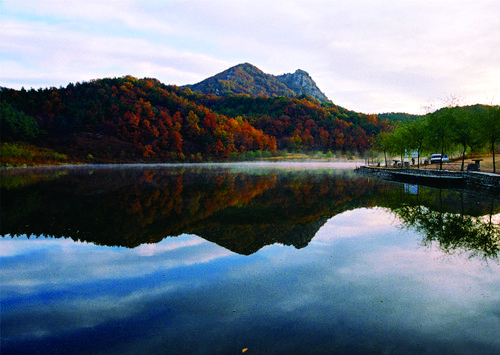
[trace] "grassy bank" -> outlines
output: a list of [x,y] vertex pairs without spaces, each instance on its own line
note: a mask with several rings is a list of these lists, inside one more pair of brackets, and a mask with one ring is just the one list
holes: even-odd
[[[126,152],[122,151],[120,157],[105,156],[95,157],[90,154],[70,150],[68,154],[62,154],[51,149],[39,147],[21,142],[14,143],[1,143],[0,167],[16,167],[69,164],[110,163],[120,164],[121,163],[150,163],[173,162],[214,162],[218,161],[208,157],[203,158],[201,155],[194,157],[168,161],[155,160],[153,155],[150,159],[134,157],[129,158],[125,158]],[[241,154],[232,154],[228,159],[223,161],[235,162],[242,161],[345,161],[347,160],[352,161],[356,159],[355,155],[351,153],[342,153],[338,152],[335,154],[331,152],[324,153],[320,152],[289,152],[285,150],[283,151],[252,151]]]
[[36,147],[35,146],[21,143],[1,143],[0,148],[0,167],[25,166],[50,165],[56,165],[72,163],[71,159],[64,155],[49,149]]

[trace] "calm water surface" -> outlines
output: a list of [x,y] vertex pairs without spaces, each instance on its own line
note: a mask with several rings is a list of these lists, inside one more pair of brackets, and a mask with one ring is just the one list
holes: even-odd
[[2,171],[1,189],[0,288],[2,354],[307,354],[492,354],[500,352],[500,202],[490,197],[385,182],[353,174],[354,164],[324,163],[262,164],[177,166],[108,166],[43,168]]

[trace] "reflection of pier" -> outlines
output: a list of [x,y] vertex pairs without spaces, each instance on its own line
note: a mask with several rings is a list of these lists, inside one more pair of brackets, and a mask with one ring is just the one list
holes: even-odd
[[441,171],[431,171],[425,170],[421,172],[408,169],[396,170],[391,171],[393,180],[413,184],[417,184],[441,188],[460,188],[464,186],[465,182],[465,177],[462,175],[451,174]]

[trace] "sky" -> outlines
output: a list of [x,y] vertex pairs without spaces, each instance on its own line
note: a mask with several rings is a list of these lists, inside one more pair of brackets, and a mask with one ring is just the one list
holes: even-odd
[[321,90],[336,104],[348,109],[365,113],[400,112],[422,114],[430,107],[440,107],[451,101],[466,105],[479,103],[499,105],[500,98],[500,0],[198,0],[0,0],[0,86],[18,89],[57,87],[99,78],[131,75],[138,78],[153,77],[166,84],[180,85],[193,84],[241,63],[251,63],[268,74],[279,75],[301,69],[308,72]]

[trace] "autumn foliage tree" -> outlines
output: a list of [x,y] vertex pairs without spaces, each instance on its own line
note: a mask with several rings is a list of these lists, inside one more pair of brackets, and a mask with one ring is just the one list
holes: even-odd
[[332,104],[323,104],[312,98],[306,96],[292,97],[251,97],[247,95],[237,95],[220,97],[199,95],[196,100],[205,106],[220,114],[237,116],[247,120],[251,125],[276,139],[277,149],[329,151],[357,151],[362,152],[372,147],[378,134],[389,129],[390,125],[386,119],[381,120],[375,115],[366,115],[349,111]]
[[[121,78],[96,80],[84,83],[71,84],[64,88],[54,88],[24,91],[6,89],[2,90],[2,111],[17,113],[15,121],[25,126],[47,131],[48,135],[45,144],[56,146],[84,156],[90,155],[115,161],[118,157],[122,160],[150,160],[157,161],[182,160],[191,156],[214,157],[224,159],[232,152],[241,152],[259,149],[266,150],[276,150],[275,140],[249,124],[247,120],[236,120],[214,112],[200,104],[188,99],[186,93],[177,87],[166,86],[153,79],[139,80],[128,76]],[[16,133],[8,133],[14,139],[30,138],[26,131],[23,137]],[[1,115],[10,119],[15,114]],[[29,117],[33,117],[28,126]]]
[[[154,79],[127,77],[103,79],[69,85],[65,88],[49,88],[29,91],[6,89],[1,90],[2,111],[16,112],[16,122],[25,127],[32,127],[34,132],[47,132],[40,143],[84,160],[88,157],[104,162],[194,160],[211,158],[223,160],[249,152],[273,151],[285,149],[299,151],[355,151],[362,152],[371,149],[377,135],[390,127],[389,122],[374,115],[366,115],[350,111],[330,103],[323,103],[304,95],[296,97],[274,97],[242,95],[220,97],[192,93],[191,89],[165,85]],[[27,132],[24,137],[8,133],[14,139],[22,140],[29,137]]]

